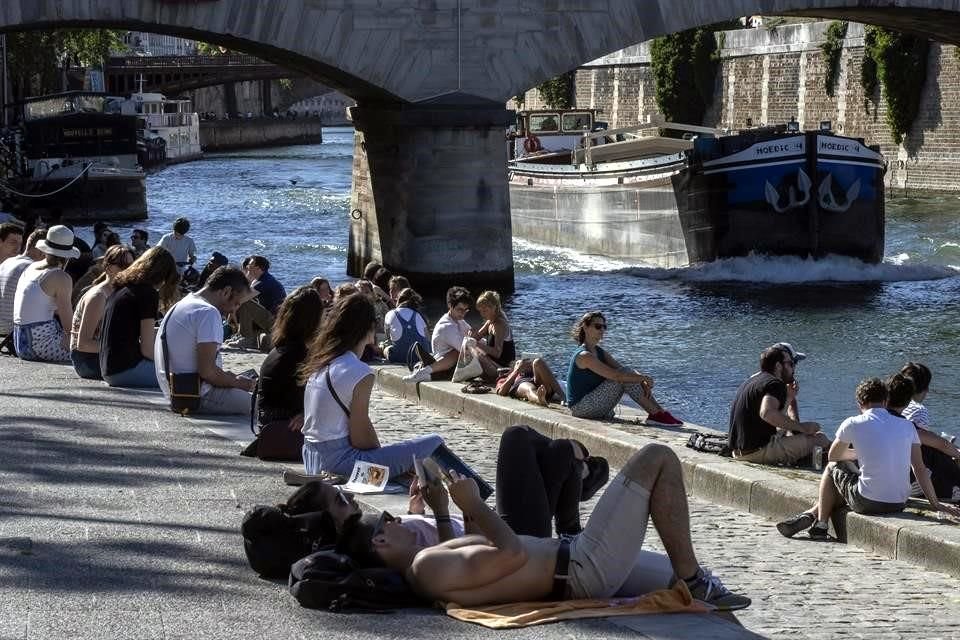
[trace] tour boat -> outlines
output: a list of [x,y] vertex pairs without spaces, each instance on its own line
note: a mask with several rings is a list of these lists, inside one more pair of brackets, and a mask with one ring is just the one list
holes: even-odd
[[[164,163],[171,164],[199,159],[202,154],[199,137],[199,115],[191,108],[191,101],[186,99],[170,99],[159,93],[143,93],[141,80],[141,90],[125,100],[119,100],[119,112],[124,115],[135,115],[140,121],[145,147],[162,147],[165,151]],[[156,161],[151,157],[148,162],[152,164]]]
[[884,159],[876,146],[867,146],[863,140],[835,135],[825,121],[817,131],[799,131],[796,123],[729,132],[711,128],[670,123],[649,124],[619,129],[602,129],[592,110],[519,112],[517,130],[513,132],[508,165],[513,233],[517,238],[660,267],[678,267],[753,253],[821,258],[831,253],[875,263],[882,259],[884,246]]
[[8,190],[8,198],[19,201],[24,209],[58,213],[66,220],[131,220],[147,218],[145,176],[137,157],[137,118],[103,112],[106,96],[94,93],[68,92],[28,99],[22,103],[22,122],[19,132],[19,144],[5,147],[8,164],[8,181],[12,182],[13,190]]

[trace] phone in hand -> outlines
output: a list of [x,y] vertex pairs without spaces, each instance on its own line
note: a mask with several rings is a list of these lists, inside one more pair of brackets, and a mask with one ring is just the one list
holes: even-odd
[[241,377],[254,380],[258,379],[259,375],[255,369],[248,369],[237,375]]

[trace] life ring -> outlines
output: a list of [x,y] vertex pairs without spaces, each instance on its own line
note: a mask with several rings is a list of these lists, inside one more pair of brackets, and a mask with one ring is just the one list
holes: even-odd
[[535,153],[543,150],[543,147],[538,137],[532,133],[528,133],[523,143],[524,149],[527,153]]

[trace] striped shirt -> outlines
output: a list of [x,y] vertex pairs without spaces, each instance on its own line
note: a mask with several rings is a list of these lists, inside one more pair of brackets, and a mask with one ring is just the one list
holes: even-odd
[[33,259],[24,255],[18,255],[7,259],[0,264],[0,336],[6,335],[12,332],[13,328],[14,303],[17,286],[21,276],[26,268],[33,263]]
[[922,428],[929,429],[930,421],[928,410],[924,405],[912,400],[903,411],[902,415],[908,420],[913,422]]

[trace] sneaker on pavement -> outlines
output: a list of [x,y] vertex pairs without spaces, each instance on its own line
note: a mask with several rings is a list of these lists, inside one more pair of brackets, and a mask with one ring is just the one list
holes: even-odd
[[679,426],[684,423],[665,410],[663,410],[658,412],[648,415],[645,422],[648,424],[656,426]]
[[710,570],[701,568],[695,582],[687,585],[693,598],[697,599],[712,605],[721,611],[732,611],[742,609],[750,606],[751,602],[750,598],[732,592],[722,584],[719,578],[713,575]]
[[223,346],[227,348],[242,349],[252,349],[259,350],[258,338],[247,337],[237,334],[224,342]]
[[815,524],[809,528],[808,533],[809,537],[814,540],[829,540],[829,535],[827,526],[820,527]]
[[781,522],[776,525],[777,530],[785,537],[790,538],[805,529],[808,529],[817,522],[811,513],[801,513]]
[[431,371],[425,367],[417,368],[413,373],[402,377],[402,381],[416,383],[430,381],[431,377]]

